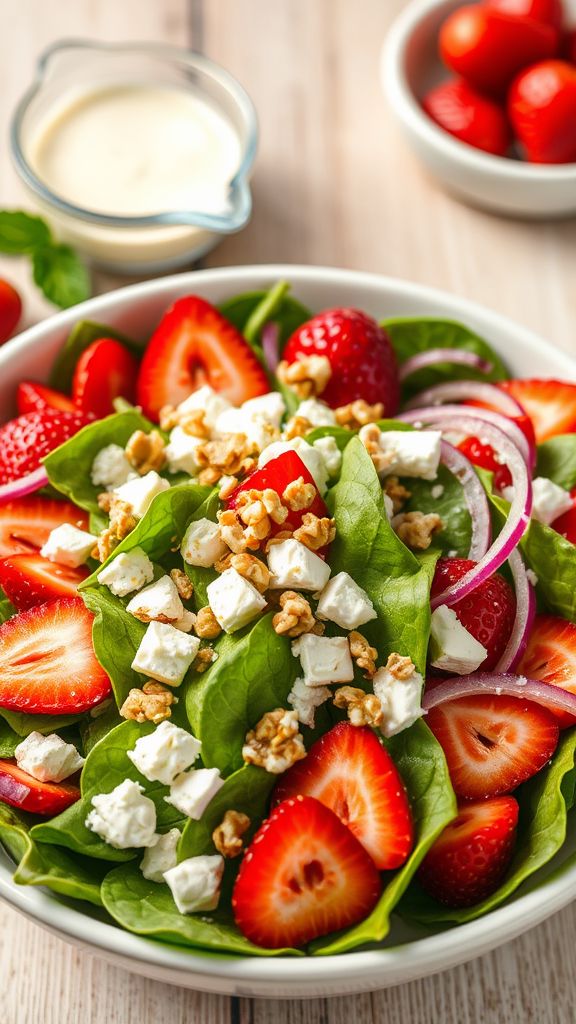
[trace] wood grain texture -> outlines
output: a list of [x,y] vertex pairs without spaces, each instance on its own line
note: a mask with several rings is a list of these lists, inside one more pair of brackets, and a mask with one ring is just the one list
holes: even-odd
[[[387,27],[404,0],[143,0],[20,0],[13,4],[0,0],[4,18],[0,67],[0,202],[8,206],[23,200],[7,151],[6,132],[11,110],[30,79],[38,52],[60,36],[83,36],[112,40],[149,39],[194,46],[229,67],[256,100],[262,137],[254,181],[255,213],[249,229],[225,242],[205,261],[210,265],[280,261],[325,264],[369,270],[441,287],[488,305],[535,329],[559,346],[576,352],[576,221],[540,225],[504,220],[459,205],[430,182],[399,140],[379,87],[379,52]],[[573,1024],[576,998],[573,957],[576,940],[576,909],[571,907],[497,952],[440,976],[373,995],[303,1002],[250,1001],[204,996],[137,977],[66,945],[0,904],[0,1024],[187,1024]],[[25,265],[0,258],[0,274],[12,277],[25,291],[28,324],[51,312],[31,286]],[[94,281],[97,291],[118,286],[124,282],[99,274]]]

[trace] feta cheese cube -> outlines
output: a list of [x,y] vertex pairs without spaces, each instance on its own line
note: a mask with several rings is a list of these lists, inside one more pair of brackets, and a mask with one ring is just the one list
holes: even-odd
[[132,663],[133,670],[170,686],[179,686],[195,658],[200,645],[199,638],[190,636],[169,624],[158,622],[150,622]]
[[314,398],[310,398],[301,402],[296,411],[295,415],[306,418],[313,427],[335,426],[337,421],[333,410],[324,402]]
[[164,719],[150,735],[140,737],[132,750],[127,751],[127,755],[140,773],[149,781],[157,781],[168,786],[173,783],[177,775],[191,767],[201,752],[201,743],[188,732]]
[[195,437],[185,432],[182,427],[176,425],[170,434],[170,438],[165,450],[168,470],[171,473],[184,472],[194,477],[199,471],[200,466],[197,460],[197,448],[204,443],[201,438]]
[[421,695],[423,691],[423,678],[416,670],[406,679],[400,679],[384,667],[379,669],[373,679],[373,689],[382,706],[384,718],[380,728],[386,737],[390,737],[413,725],[415,721],[423,715],[423,711],[421,707]]
[[97,542],[97,537],[68,523],[64,523],[51,531],[46,542],[40,550],[40,554],[48,560],[70,567],[76,568],[85,563],[89,557]]
[[138,518],[142,518],[157,495],[170,488],[170,483],[155,471],[152,470],[145,475],[131,480],[117,488],[113,492],[117,497],[131,506],[134,515]]
[[184,609],[182,616],[171,624],[176,628],[185,633],[190,633],[193,629],[195,625],[197,616],[186,609]]
[[151,799],[143,795],[144,791],[140,784],[130,779],[126,779],[110,792],[96,795],[91,800],[92,809],[86,818],[85,826],[97,834],[106,842],[114,848],[121,849],[149,847],[156,843],[156,807]]
[[284,588],[298,590],[322,591],[329,579],[331,570],[327,563],[314,552],[295,539],[291,538],[271,546],[268,556],[268,566],[272,576],[269,587],[276,588]]
[[171,891],[175,903],[180,913],[185,914],[202,911],[211,911],[216,909],[219,901],[222,878],[224,870],[224,858],[219,855],[203,855],[187,859],[164,873],[164,879]]
[[190,523],[185,532],[180,549],[184,561],[191,565],[210,567],[224,555],[227,550],[227,546],[221,538],[219,524],[205,518],[201,518]]
[[142,621],[150,621],[155,620],[164,621],[168,620],[172,622],[182,617],[184,613],[184,608],[176,587],[170,576],[165,575],[140,591],[128,603],[126,610],[131,614]]
[[169,796],[165,797],[165,801],[193,820],[200,820],[207,806],[224,784],[224,779],[221,778],[219,769],[215,768],[195,769],[179,774],[171,785]]
[[216,435],[237,434],[244,434],[251,443],[255,446],[260,452],[278,436],[277,428],[263,416],[256,413],[251,414],[242,407],[237,409],[231,408],[220,415],[216,422],[215,431]]
[[302,677],[295,680],[287,699],[288,702],[296,712],[299,722],[313,729],[315,725],[315,710],[331,698],[331,692],[326,686],[308,686]]
[[361,625],[377,618],[377,614],[370,599],[366,593],[353,579],[347,572],[343,571],[330,579],[320,596],[317,608],[317,614],[318,618],[332,621],[347,631],[356,629]]
[[205,385],[192,392],[189,397],[182,402],[177,407],[177,413],[181,415],[185,415],[200,409],[204,412],[204,419],[207,426],[211,431],[214,427],[218,416],[227,409],[231,408],[231,404],[222,394],[217,392],[209,386]]
[[101,449],[94,459],[91,469],[91,479],[94,486],[102,486],[104,490],[109,491],[124,484],[129,479],[137,475],[129,461],[123,448],[116,444],[110,444]]
[[387,517],[390,522],[393,519],[395,514],[393,500],[385,492],[383,495],[385,511]]
[[19,768],[41,782],[54,782],[59,783],[82,768],[84,761],[73,744],[67,743],[57,734],[43,735],[38,732],[32,732],[15,747],[15,759]]
[[351,682],[354,677],[354,669],[350,652],[349,642],[346,637],[321,637],[311,634],[305,634],[292,643],[292,652],[295,657],[299,657],[303,671],[305,684],[310,687],[327,686],[333,683],[342,683]]
[[[389,460],[388,465],[380,473],[381,478],[393,474],[401,476],[419,478],[431,481],[436,479],[441,455],[441,431],[423,430],[415,431],[380,431],[379,447]],[[359,436],[362,441],[367,431],[371,434],[374,425],[369,425],[360,429]]]
[[142,548],[136,547],[127,552],[122,552],[114,557],[111,562],[98,573],[97,578],[99,583],[108,587],[113,594],[119,597],[123,597],[134,591],[138,590],[154,579],[154,566]]
[[242,404],[241,409],[250,416],[259,416],[275,427],[279,428],[286,409],[284,400],[279,392],[274,391],[265,394],[246,401]]
[[273,459],[278,457],[288,451],[296,451],[302,461],[313,478],[321,495],[326,492],[329,474],[320,450],[307,442],[304,438],[297,437],[289,441],[276,441],[266,447],[259,457],[258,464],[260,468]]
[[547,478],[539,477],[532,482],[533,500],[532,517],[544,525],[549,525],[557,518],[572,508],[574,503],[570,493]]
[[463,675],[473,672],[481,665],[488,655],[487,649],[472,636],[459,620],[454,609],[441,605],[432,612],[429,654],[430,662],[433,667],[452,673]]
[[313,443],[313,448],[321,454],[327,472],[330,477],[337,476],[340,471],[342,460],[342,454],[334,438],[329,436],[316,439]]
[[214,581],[208,585],[207,590],[208,601],[214,615],[221,626],[227,633],[233,633],[249,623],[253,619],[266,607],[267,601],[254,586],[234,569],[230,568],[226,570]]
[[144,878],[157,883],[164,883],[164,873],[177,865],[177,846],[181,833],[177,828],[172,828],[167,833],[157,836],[157,840],[153,846],[147,848],[140,864],[140,869]]

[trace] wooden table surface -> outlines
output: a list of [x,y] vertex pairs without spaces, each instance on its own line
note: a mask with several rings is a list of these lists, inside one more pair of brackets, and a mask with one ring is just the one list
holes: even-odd
[[[503,220],[460,206],[429,181],[398,138],[379,87],[379,51],[388,26],[403,4],[400,0],[178,0],[0,0],[3,17],[0,69],[0,203],[9,207],[22,199],[8,155],[7,134],[10,111],[30,80],[37,53],[59,37],[85,37],[107,40],[147,39],[189,46],[219,61],[240,79],[253,97],[260,117],[261,141],[254,182],[255,216],[247,231],[227,241],[205,261],[207,266],[280,261],[332,265],[372,271],[433,285],[484,303],[536,330],[559,347],[576,352],[576,221],[547,224]],[[496,953],[434,978],[373,995],[292,1003],[240,1000],[200,995],[140,978],[73,949],[1,905],[0,910],[0,1024],[156,1024],[408,1024],[573,1024],[576,999],[576,909],[571,907]],[[27,301],[26,322],[32,323],[51,312],[34,293],[25,265],[0,259],[0,271],[20,284]],[[94,282],[98,291],[119,286],[124,282],[101,275]]]

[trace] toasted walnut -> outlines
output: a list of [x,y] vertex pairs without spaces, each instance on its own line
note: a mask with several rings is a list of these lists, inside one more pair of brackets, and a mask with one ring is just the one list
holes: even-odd
[[396,516],[392,524],[397,536],[409,547],[415,550],[426,550],[430,545],[433,536],[443,529],[443,522],[440,516],[435,513],[424,514],[418,511],[413,511]]
[[[220,532],[223,542],[230,548],[232,552],[239,553],[246,551],[248,545],[248,541],[244,531],[244,527],[235,510],[230,509],[219,511],[217,515],[220,527]],[[254,543],[253,548],[259,547],[259,543]],[[217,571],[224,571],[220,569]]]
[[[253,504],[261,503],[266,514],[270,516],[271,520],[278,525],[282,525],[285,521],[288,515],[288,511],[282,503],[280,497],[276,491],[271,488],[266,488],[262,491],[252,489],[242,492],[238,499],[237,506],[240,516],[245,523],[251,524],[254,517],[254,513],[252,513],[252,519],[246,517],[244,510],[249,509]],[[262,517],[261,512],[259,511],[255,514],[260,518]]]
[[251,823],[250,819],[246,814],[233,810],[227,810],[223,819],[212,833],[212,839],[217,850],[225,858],[232,859],[240,855],[244,846],[243,836],[249,828]]
[[205,672],[217,658],[217,653],[212,647],[207,646],[200,649],[194,661],[193,666],[195,671],[201,674]]
[[152,470],[158,471],[162,469],[166,462],[165,445],[163,437],[158,431],[154,430],[148,434],[138,429],[130,436],[125,449],[127,459],[142,477]]
[[209,439],[211,431],[205,420],[205,411],[201,409],[194,409],[179,416],[179,424],[184,432],[189,435],[201,439]]
[[379,428],[376,424],[368,424],[360,430],[359,437],[371,458],[376,470],[379,474],[388,468],[392,464],[394,457],[392,452],[383,450],[380,443],[381,437],[381,432]]
[[383,403],[378,403],[371,405],[362,399],[358,399],[346,405],[339,407],[334,410],[336,420],[339,425],[351,430],[355,431],[368,424],[374,423],[383,418],[384,414],[384,407]]
[[198,446],[195,453],[198,464],[202,470],[200,477],[206,477],[200,482],[215,483],[224,475],[236,475],[243,470],[243,462],[256,451],[255,445],[247,439],[246,435],[241,433],[231,433],[204,443]]
[[225,501],[229,499],[238,486],[239,482],[238,477],[232,475],[221,477],[219,484],[220,489],[218,497],[220,501]]
[[178,703],[178,698],[168,689],[158,682],[149,681],[144,684],[142,690],[135,688],[131,689],[119,712],[121,717],[141,723],[149,721],[157,724],[163,720],[171,717],[171,705]]
[[392,475],[385,478],[383,485],[383,491],[392,501],[394,514],[398,514],[401,510],[404,504],[411,496],[411,492],[404,487],[399,481],[397,476]]
[[177,568],[175,568],[170,571],[170,576],[177,589],[179,595],[182,600],[189,600],[193,597],[194,588],[192,582],[184,571]]
[[357,631],[353,631],[349,634],[350,652],[358,667],[363,670],[364,677],[370,679],[376,674],[376,663],[378,656],[377,648],[371,647],[365,637]]
[[280,531],[272,537],[267,540],[265,547],[265,553],[267,554],[274,545],[279,544],[286,540],[291,538],[293,535],[291,530],[284,530]]
[[223,629],[218,622],[210,606],[205,606],[198,611],[195,626],[195,631],[198,637],[205,639],[213,639],[219,636]]
[[312,423],[305,417],[300,415],[295,415],[289,419],[285,425],[283,435],[286,440],[290,440],[299,437],[303,437],[313,429]]
[[349,721],[355,727],[368,726],[377,727],[383,722],[383,712],[381,704],[375,694],[366,694],[362,689],[350,686],[343,686],[336,691],[333,702],[336,707],[346,709]]
[[305,399],[318,396],[324,391],[332,375],[331,364],[326,356],[310,355],[299,354],[295,362],[289,363],[283,360],[279,363],[276,371],[279,381],[289,387],[297,394],[300,399]]
[[169,404],[162,407],[159,414],[159,425],[163,431],[168,432],[178,425],[180,421],[180,416],[176,408],[172,405]]
[[304,478],[300,476],[295,480],[288,484],[282,495],[282,499],[291,511],[301,511],[310,508],[314,501],[317,493],[316,487],[311,483],[305,483]]
[[410,657],[404,656],[397,653],[391,653],[388,658],[386,668],[390,674],[400,681],[404,681],[411,677],[416,670],[413,662]]
[[293,764],[307,755],[300,732],[297,712],[279,708],[265,714],[256,725],[255,729],[248,732],[242,751],[243,761],[262,767],[271,774],[280,774],[285,771]]
[[293,591],[286,591],[281,594],[279,602],[282,610],[274,615],[272,622],[276,634],[292,637],[298,637],[305,633],[311,632],[316,623],[308,600],[302,595]]
[[116,496],[111,492],[102,492],[97,495],[97,502],[98,506],[104,513],[108,514],[110,511],[113,502]]
[[232,553],[228,559],[222,560],[227,562],[226,568],[233,568],[242,576],[250,582],[260,593],[264,593],[270,585],[271,574],[266,564],[258,558],[248,553],[244,553],[236,554]]
[[104,492],[98,496],[99,507],[108,512],[110,519],[110,525],[100,533],[92,553],[93,557],[97,558],[100,562],[104,562],[118,545],[137,525],[137,519],[134,515],[131,504],[119,499],[116,495]]
[[316,551],[328,545],[334,540],[336,533],[335,524],[333,519],[326,517],[320,518],[312,513],[305,513],[302,520],[302,524],[293,534],[294,538],[299,541],[311,550]]

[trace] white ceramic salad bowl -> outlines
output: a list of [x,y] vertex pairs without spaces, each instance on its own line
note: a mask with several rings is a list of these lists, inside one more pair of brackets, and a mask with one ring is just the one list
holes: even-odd
[[[384,946],[334,957],[258,959],[189,951],[140,938],[108,923],[94,908],[79,912],[72,904],[43,890],[14,884],[9,856],[0,847],[0,896],[23,913],[66,940],[146,976],[200,990],[245,996],[296,997],[329,996],[383,988],[449,968],[490,950],[535,925],[576,897],[576,864],[571,862],[576,846],[576,836],[565,842],[560,855],[526,883],[507,904],[475,921],[433,933],[396,920]],[[24,377],[46,378],[55,356],[73,324],[81,318],[97,319],[136,337],[148,337],[165,308],[178,297],[194,292],[216,303],[236,293],[268,287],[281,278],[290,281],[296,298],[316,310],[338,305],[356,306],[377,317],[432,315],[460,320],[486,338],[504,357],[513,374],[555,376],[576,382],[576,362],[528,331],[487,310],[441,292],[377,276],[333,269],[290,266],[256,266],[195,272],[136,285],[92,300],[58,315],[20,335],[0,350],[0,407],[3,417],[11,415],[16,384]]]

